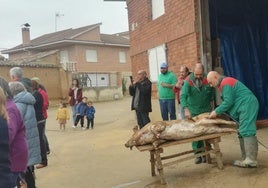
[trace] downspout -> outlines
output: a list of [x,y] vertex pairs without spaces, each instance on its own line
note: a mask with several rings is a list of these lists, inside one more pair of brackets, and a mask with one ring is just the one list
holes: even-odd
[[200,38],[200,55],[203,66],[204,64],[205,72],[208,72],[212,70],[212,65],[211,42],[210,29],[209,12],[209,7],[208,0],[197,0],[198,10],[198,15]]
[[198,17],[198,23],[199,39],[200,48],[199,50],[201,62],[204,66],[205,67],[205,71],[207,71],[206,66],[206,61],[204,60],[203,47],[203,32],[202,21],[201,6],[201,0],[197,0],[197,7],[198,13],[197,11]]

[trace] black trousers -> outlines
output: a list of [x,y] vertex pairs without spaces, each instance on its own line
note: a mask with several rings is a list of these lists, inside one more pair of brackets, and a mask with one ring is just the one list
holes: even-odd
[[87,117],[87,128],[89,128],[90,124],[92,129],[94,128],[94,118],[92,118],[92,119]]
[[34,169],[33,165],[32,167],[27,167],[27,171],[26,172],[25,177],[27,184],[27,188],[36,188],[35,183]]
[[43,134],[44,138],[45,144],[47,152],[51,151],[50,150],[49,143],[45,132],[46,126],[46,119],[45,121],[45,125],[44,132],[44,136]]
[[40,143],[41,157],[42,161],[41,163],[45,165],[47,165],[47,152],[44,138],[43,134],[44,136],[45,126],[45,122],[38,122],[38,126],[39,136]]
[[138,124],[140,129],[150,122],[149,113],[150,112],[143,112],[135,110],[136,111],[137,119]]
[[22,187],[20,186],[20,182],[21,180],[24,184],[26,180],[27,186],[27,188],[36,188],[35,181],[34,170],[34,166],[28,166],[26,171],[27,172],[23,173],[20,174],[18,179],[16,183],[17,187],[18,188]]
[[76,118],[75,123],[75,125],[76,127],[79,122],[80,120],[81,127],[84,127],[84,115],[77,115]]

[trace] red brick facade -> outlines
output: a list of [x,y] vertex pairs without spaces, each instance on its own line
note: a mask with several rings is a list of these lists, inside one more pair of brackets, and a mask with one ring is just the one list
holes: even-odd
[[[194,63],[200,62],[199,43],[198,23],[197,14],[198,16],[197,7],[197,0],[165,0],[165,13],[154,20],[152,19],[151,0],[140,1],[130,0],[126,0],[127,4],[129,20],[130,38],[130,53],[133,75],[135,76],[139,69],[145,69],[149,72],[148,55],[147,50],[163,44],[166,44],[166,57],[169,64],[169,69],[177,74],[181,65],[186,65],[192,70]],[[156,91],[155,85],[152,91]]]

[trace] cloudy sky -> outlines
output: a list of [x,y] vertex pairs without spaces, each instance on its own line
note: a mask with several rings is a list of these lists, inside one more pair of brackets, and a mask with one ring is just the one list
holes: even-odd
[[[7,48],[11,48],[22,43],[21,30],[21,25],[27,23],[31,24],[30,31],[31,39],[38,37],[44,34],[55,32],[55,29],[60,30],[71,28],[76,28],[98,23],[103,23],[100,27],[101,33],[110,34],[127,31],[128,29],[128,19],[127,15],[126,2],[112,2],[101,0],[0,0],[0,51]],[[55,18],[56,12],[60,15],[56,20]]]

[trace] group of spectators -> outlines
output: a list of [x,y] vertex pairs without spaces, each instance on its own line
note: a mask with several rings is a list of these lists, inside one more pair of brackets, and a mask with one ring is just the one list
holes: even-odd
[[[180,118],[185,119],[186,117],[190,119],[202,113],[210,112],[209,118],[215,118],[219,115],[225,113],[235,121],[238,122],[238,135],[241,151],[241,160],[234,161],[234,166],[245,167],[257,167],[257,161],[258,143],[256,135],[256,122],[259,106],[258,100],[252,92],[242,83],[236,79],[224,76],[215,71],[210,71],[207,75],[204,71],[204,67],[201,63],[197,63],[194,67],[192,72],[185,66],[181,66],[178,77],[172,72],[168,70],[168,64],[163,62],[160,66],[161,73],[158,77],[157,85],[159,102],[162,119],[165,121],[176,119],[176,105],[175,101],[176,95],[180,111]],[[129,88],[129,92],[132,97],[131,109],[136,111],[138,127],[140,129],[150,122],[149,114],[152,110],[151,101],[151,97],[152,83],[148,78],[145,70],[139,70],[136,79],[131,81]],[[196,155],[204,145],[204,141],[196,141],[192,143],[193,152],[194,150]],[[221,96],[222,102],[218,107],[214,105],[216,89],[218,89]],[[199,164],[206,161],[206,156],[195,158],[195,164]]]
[[[80,121],[81,129],[85,130],[86,129],[92,129],[94,128],[95,108],[93,105],[93,102],[89,100],[88,99],[86,96],[83,96],[83,91],[81,87],[79,87],[79,80],[75,78],[72,81],[72,85],[69,89],[68,96],[69,94],[69,103],[70,105],[72,110],[73,128],[77,128],[78,122],[79,124]],[[84,120],[86,116],[87,121],[87,125],[85,128],[84,124]]]
[[47,117],[48,97],[45,88],[40,83],[40,79],[36,77],[31,79],[23,77],[23,70],[19,67],[14,67],[10,69],[10,82],[1,77],[0,78],[0,138],[0,149],[1,147],[0,156],[0,183],[1,187],[9,188],[20,187],[36,188],[34,168],[42,168],[48,166],[47,155],[50,152],[47,140],[45,134],[45,126]]

